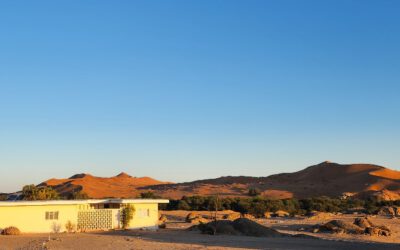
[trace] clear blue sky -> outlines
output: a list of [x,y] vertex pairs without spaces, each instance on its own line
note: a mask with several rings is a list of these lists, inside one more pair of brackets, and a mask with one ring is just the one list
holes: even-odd
[[36,183],[51,177],[68,177],[76,173],[87,172],[101,176],[112,176],[124,171],[136,176],[151,176],[160,180],[183,181],[227,175],[264,176],[280,172],[290,172],[326,160],[344,163],[368,162],[400,170],[400,1],[216,1],[97,1],[4,1],[0,3],[0,191],[15,191],[25,184]]

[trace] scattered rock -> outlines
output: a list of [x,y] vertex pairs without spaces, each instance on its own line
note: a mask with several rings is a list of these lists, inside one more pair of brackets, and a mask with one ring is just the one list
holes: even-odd
[[327,223],[326,223],[319,227],[321,231],[325,231],[333,233],[345,233],[356,234],[360,234],[364,233],[364,229],[359,227],[359,226],[353,224],[342,220],[332,220]]
[[186,218],[185,220],[186,222],[194,224],[205,223],[209,222],[209,220],[205,218],[204,218],[199,214],[193,213],[189,213]]
[[271,218],[273,214],[272,212],[265,212],[264,214],[264,218]]
[[367,218],[366,217],[364,218],[357,218],[354,220],[354,224],[360,227],[365,229],[366,228],[372,227],[374,226],[372,222]]
[[251,220],[254,220],[255,218],[253,215],[249,214],[244,214],[243,217],[244,218]]
[[288,212],[281,210],[279,210],[275,212],[274,215],[274,216],[279,217],[288,217],[290,214]]
[[225,214],[223,217],[223,219],[227,220],[231,220],[232,221],[237,219],[240,218],[240,213],[228,213],[230,214]]
[[399,216],[400,218],[400,207],[392,206],[394,207],[388,206],[387,206],[380,208],[380,210],[378,211],[378,215],[386,216],[390,216],[392,217]]
[[391,234],[390,230],[388,228],[376,227],[369,227],[365,229],[365,233],[369,234],[371,236],[390,236]]
[[369,219],[365,217],[366,218],[356,218],[353,223],[353,224],[346,222],[342,220],[333,220],[319,227],[320,232],[321,231],[335,233],[359,234],[368,234],[372,236],[391,236],[391,231],[388,227],[384,226],[378,226],[373,224]]
[[395,211],[395,215],[399,217],[400,217],[400,207],[393,207],[394,211]]

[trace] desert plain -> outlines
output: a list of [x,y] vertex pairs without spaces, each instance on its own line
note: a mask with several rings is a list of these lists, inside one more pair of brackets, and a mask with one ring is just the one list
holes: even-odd
[[[384,225],[390,228],[391,236],[370,236],[365,234],[357,235],[342,233],[332,233],[320,232],[314,233],[308,229],[317,224],[322,224],[332,219],[338,219],[350,222],[357,218],[361,218],[365,215],[335,215],[329,218],[287,217],[283,218],[254,219],[257,223],[277,230],[286,235],[281,237],[259,237],[228,235],[213,235],[203,234],[197,230],[188,230],[194,225],[184,221],[189,211],[159,211],[168,218],[166,228],[155,231],[129,230],[100,231],[87,233],[31,234],[24,234],[17,236],[0,236],[0,249],[98,249],[142,249],[146,250],[161,249],[311,249],[358,249],[362,250],[377,249],[400,249],[400,220],[381,216],[376,216],[368,218],[377,225]],[[204,211],[197,212],[205,217],[210,216],[210,212]],[[223,211],[217,215],[221,217],[230,211]]]

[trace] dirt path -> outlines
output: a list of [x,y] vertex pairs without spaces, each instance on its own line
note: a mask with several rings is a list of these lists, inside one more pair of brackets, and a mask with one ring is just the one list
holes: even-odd
[[304,249],[311,250],[322,249],[326,250],[343,249],[356,250],[395,249],[399,249],[400,245],[396,244],[370,243],[350,242],[316,239],[310,239],[290,237],[278,238],[265,238],[234,236],[219,236],[203,235],[197,232],[192,232],[176,229],[167,229],[156,232],[144,231],[121,231],[94,233],[66,234],[53,235],[51,240],[47,242],[49,235],[0,236],[0,249],[43,249],[44,246],[48,249],[141,249],[149,250],[158,249],[279,249]]

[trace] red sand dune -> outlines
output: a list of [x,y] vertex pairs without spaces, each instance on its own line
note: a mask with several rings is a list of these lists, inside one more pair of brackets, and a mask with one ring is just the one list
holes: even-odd
[[256,188],[260,190],[262,195],[269,198],[281,199],[294,197],[301,198],[320,196],[338,197],[345,193],[351,193],[361,196],[372,195],[391,200],[400,198],[400,172],[371,164],[340,164],[328,162],[324,162],[293,173],[285,173],[273,175],[266,177],[229,176],[176,184],[158,181],[147,177],[138,178],[122,173],[114,177],[106,178],[92,176],[88,174],[75,175],[68,179],[51,179],[41,184],[52,186],[64,195],[76,191],[81,190],[93,198],[114,197],[136,197],[141,192],[152,191],[161,196],[167,198],[179,199],[183,196],[200,195],[247,196],[249,188]]
[[121,173],[118,175],[110,178],[98,177],[87,174],[78,174],[66,179],[51,179],[44,182],[41,185],[51,186],[64,195],[66,195],[73,192],[82,191],[89,195],[92,198],[107,198],[105,197],[132,198],[136,197],[139,193],[136,188],[151,185],[165,184],[170,183],[156,180],[149,177],[132,177],[125,173]]
[[[160,185],[144,188],[150,188],[160,195],[167,197],[179,198],[183,195],[211,195],[216,194],[228,196],[245,196],[250,187],[254,187],[259,189],[265,197],[278,199],[294,197],[299,198],[304,198],[316,196],[329,196],[333,197],[340,196],[346,192],[358,194],[363,194],[367,193],[377,195],[381,194],[383,198],[390,199],[400,193],[400,172],[375,165],[369,164],[348,164],[344,165],[328,162],[324,162],[293,173],[285,173],[273,175],[266,177],[247,177],[243,176],[235,177],[223,177],[198,181],[187,183]],[[240,184],[241,188],[234,187],[232,186]]]

